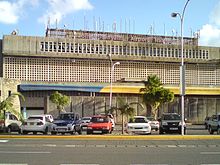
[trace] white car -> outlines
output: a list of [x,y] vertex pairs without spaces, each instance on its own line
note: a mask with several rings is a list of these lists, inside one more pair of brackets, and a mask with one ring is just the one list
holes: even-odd
[[31,117],[30,115],[26,121],[22,124],[21,129],[21,133],[24,134],[28,134],[29,132],[33,132],[33,134],[38,134],[36,133],[40,132],[44,134],[48,134],[46,133],[51,132],[52,128],[52,124],[53,125],[51,121],[47,116],[48,115],[31,115]]
[[151,130],[153,130],[158,131],[159,129],[159,121],[156,120],[152,117],[147,117],[147,119],[148,119],[151,126]]
[[127,123],[126,128],[126,132],[129,134],[151,134],[151,127],[149,121],[145,116],[133,116],[135,117],[131,118],[129,122]]

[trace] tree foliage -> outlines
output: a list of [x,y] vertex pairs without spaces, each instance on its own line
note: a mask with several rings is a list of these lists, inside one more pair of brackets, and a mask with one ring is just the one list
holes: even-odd
[[117,107],[113,107],[108,111],[111,113],[112,113],[117,110],[119,111],[122,117],[122,134],[124,134],[124,117],[127,116],[133,117],[135,113],[135,110],[132,106],[131,108],[131,104],[126,103],[124,99],[121,97],[117,97],[117,101],[118,105]]
[[150,107],[151,115],[156,119],[157,117],[158,109],[161,104],[168,102],[172,102],[174,98],[174,93],[169,90],[170,89],[165,89],[162,85],[162,84],[159,78],[155,75],[149,75],[147,81],[144,81],[145,88],[141,88],[140,91],[142,94],[143,92],[143,102],[145,103],[146,107]]
[[60,113],[62,111],[64,111],[64,107],[70,104],[70,97],[67,96],[62,94],[57,91],[55,91],[49,98],[51,102],[53,102],[55,105],[56,103],[57,109],[59,112]]
[[2,117],[4,111],[5,112],[9,112],[17,116],[21,119],[22,119],[22,115],[21,114],[19,110],[18,112],[15,108],[14,110],[14,103],[13,103],[16,96],[20,96],[19,97],[23,99],[21,100],[25,100],[24,96],[20,93],[18,92],[14,92],[16,93],[13,93],[4,100],[0,102],[0,113]]

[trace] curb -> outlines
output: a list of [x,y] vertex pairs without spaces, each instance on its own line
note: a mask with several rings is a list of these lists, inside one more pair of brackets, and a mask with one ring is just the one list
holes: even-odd
[[113,136],[109,135],[77,135],[69,136],[55,135],[57,136],[51,135],[50,136],[44,135],[27,135],[0,135],[0,139],[64,139],[83,140],[220,140],[220,135],[183,135],[185,136],[179,135],[161,135],[145,136],[139,135],[141,136],[122,135],[117,135]]

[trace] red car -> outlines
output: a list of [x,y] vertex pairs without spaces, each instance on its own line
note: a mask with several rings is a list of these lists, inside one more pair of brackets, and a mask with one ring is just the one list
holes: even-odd
[[104,116],[101,115],[97,116],[93,116],[91,120],[90,119],[90,123],[87,126],[87,134],[91,134],[98,133],[98,134],[111,133],[112,131],[112,124],[110,118],[108,116]]

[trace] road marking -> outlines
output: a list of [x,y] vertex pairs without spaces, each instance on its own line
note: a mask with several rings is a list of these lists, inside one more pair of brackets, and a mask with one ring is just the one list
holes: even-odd
[[132,165],[169,165],[167,164],[129,164]]
[[42,146],[51,147],[56,147],[56,144],[45,144]]
[[10,140],[0,140],[0,143],[5,143],[9,141]]
[[59,164],[62,165],[100,165],[98,164]]
[[205,155],[220,155],[220,152],[200,152],[200,154]]
[[202,165],[220,165],[220,164],[199,164]]
[[16,164],[10,163],[11,164],[5,163],[1,163],[0,165],[29,165],[27,164],[18,164],[14,163]]
[[37,152],[32,151],[28,152],[30,151],[0,151],[0,153],[5,154],[48,154],[52,152],[44,152],[38,151],[40,152],[36,151]]

